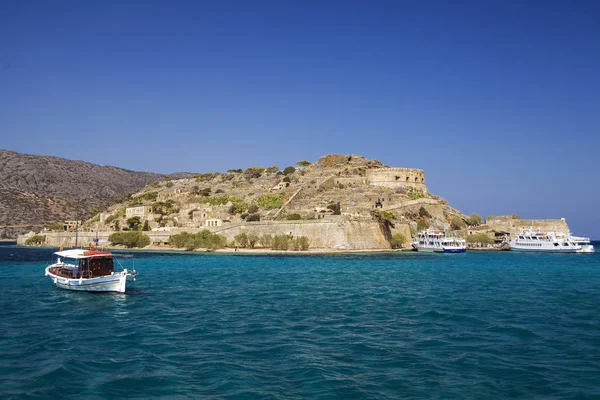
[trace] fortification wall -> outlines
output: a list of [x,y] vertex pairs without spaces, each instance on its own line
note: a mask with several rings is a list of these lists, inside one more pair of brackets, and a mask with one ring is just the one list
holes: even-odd
[[427,190],[425,182],[425,174],[423,170],[406,168],[378,168],[376,169],[370,169],[366,171],[366,176],[367,180],[370,185],[390,188],[405,187],[411,187],[427,194]]
[[216,233],[224,235],[231,241],[237,235],[241,233],[254,234],[260,236],[264,234],[275,235],[305,236],[309,238],[311,248],[323,248],[356,250],[369,249],[382,249],[389,248],[389,244],[381,231],[377,222],[370,220],[346,220],[341,216],[339,218],[316,221],[260,221],[234,225],[224,229],[213,231]]
[[[389,245],[377,222],[369,219],[361,220],[347,220],[343,215],[336,218],[317,221],[263,221],[240,223],[226,226],[195,229],[191,228],[174,228],[167,231],[156,232],[152,231],[142,233],[149,236],[153,244],[160,243],[167,243],[170,235],[185,232],[195,233],[203,229],[207,229],[215,233],[223,235],[230,241],[234,240],[235,236],[241,233],[254,234],[260,236],[264,234],[277,235],[305,236],[309,238],[311,248],[320,249],[362,250],[371,249],[388,249]],[[59,248],[63,244],[67,247],[75,247],[75,232],[49,232],[44,234],[46,238],[44,246]],[[79,232],[77,242],[80,247],[87,247],[97,237],[99,241],[99,245],[108,244],[108,238],[112,232],[106,231],[104,232]],[[18,237],[18,245],[24,245],[28,235]]]
[[515,219],[509,216],[506,217],[503,216],[499,217],[488,217],[486,221],[486,225],[497,232],[509,232],[512,236],[520,231],[520,230],[532,228],[536,230],[549,232],[550,231],[566,233],[569,232],[569,228],[564,218],[558,219],[531,220]]

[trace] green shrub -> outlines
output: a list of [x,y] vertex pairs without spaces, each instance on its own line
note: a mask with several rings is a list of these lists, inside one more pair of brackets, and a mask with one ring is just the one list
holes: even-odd
[[431,218],[431,215],[422,205],[419,210],[419,216],[423,218]]
[[265,210],[276,209],[281,208],[283,204],[283,193],[267,193],[257,199],[257,204]]
[[196,180],[196,182],[200,183],[208,181],[214,178],[217,174],[215,173],[205,173],[201,174],[197,174],[192,177]]
[[286,220],[301,220],[302,218],[300,214],[296,213],[292,213],[290,214],[286,214],[284,218]]
[[139,206],[143,204],[143,199],[140,197],[136,197],[128,203],[128,206],[131,207]]
[[267,234],[263,234],[260,238],[259,241],[260,245],[265,248],[270,248],[272,244],[273,237],[271,235]]
[[333,213],[331,214],[336,215],[341,215],[341,207],[340,202],[336,202],[338,203],[330,203],[327,207],[330,211],[331,209]]
[[240,233],[234,237],[235,241],[240,247],[245,248],[247,247],[248,243],[248,237],[246,233]]
[[477,214],[473,213],[468,217],[467,222],[469,225],[473,226],[481,224],[482,220],[481,216]]
[[233,211],[230,207],[230,214],[241,213],[245,212],[248,208],[250,206],[241,199],[233,196],[225,195],[220,196],[206,197],[200,200],[200,203],[205,203],[209,204],[213,206],[223,205],[231,202],[233,206]]
[[264,170],[268,173],[277,173],[279,171],[279,167],[278,167],[274,165],[275,166],[271,166],[265,169],[267,170]]
[[134,231],[132,232],[115,232],[109,236],[109,241],[114,245],[123,245],[129,248],[140,248],[148,246],[150,243],[150,238],[146,235],[138,231]]
[[426,220],[419,220],[417,223],[417,232],[421,232],[429,228],[430,225],[429,224]]
[[245,220],[248,222],[253,222],[260,221],[260,215],[256,213],[252,214],[249,214]]
[[375,209],[370,211],[371,215],[376,219],[382,222],[386,222],[392,224],[393,222],[396,218],[395,214],[389,211],[386,211],[378,209]]
[[417,191],[413,190],[408,193],[408,197],[413,200],[415,200],[421,198],[425,198],[426,196],[426,195],[419,191]]
[[253,204],[249,206],[247,211],[251,214],[257,213],[259,210],[259,208],[257,204]]
[[179,212],[179,208],[177,208],[175,202],[170,199],[163,202],[156,202],[152,204],[152,209],[153,207],[154,214],[165,215],[173,214]]
[[286,175],[287,175],[291,174],[295,172],[295,168],[292,166],[288,166],[283,170],[283,174]]
[[54,223],[48,226],[49,231],[50,230],[55,231],[64,231],[64,225],[61,223]]
[[108,216],[104,221],[105,224],[109,224],[113,222],[114,220],[118,218],[116,214],[112,214]]
[[406,241],[406,239],[404,235],[400,233],[397,233],[392,236],[391,242],[390,240],[391,247],[395,249],[402,248],[404,244]]
[[291,178],[290,180],[289,176],[285,176],[282,180],[282,182],[289,183],[291,183]]
[[142,231],[150,231],[149,223],[146,219],[146,222],[145,220],[142,228]]
[[193,187],[191,193],[194,195],[208,197],[206,196],[210,196],[211,190],[211,188],[206,188],[200,189],[200,187],[196,185],[194,186]]
[[290,238],[286,235],[275,235],[272,240],[271,247],[276,250],[288,250]]
[[450,224],[453,230],[460,230],[466,228],[466,224],[464,220],[463,219],[456,216],[453,216]]
[[494,244],[494,239],[483,233],[479,233],[472,235],[468,235],[466,239],[467,242],[472,244],[473,243]]
[[154,191],[152,192],[148,192],[141,195],[137,198],[144,200],[152,201],[156,201],[156,200],[158,196],[158,192]]
[[27,239],[26,238],[25,244],[28,245],[38,244],[42,244],[45,242],[46,238],[44,235],[35,235],[31,237]]
[[247,179],[258,178],[260,177],[265,170],[265,168],[259,167],[250,167],[244,171],[244,175],[245,175]]
[[259,237],[255,234],[249,234],[247,237],[247,241],[249,246],[252,248],[254,248],[256,244],[259,240]]
[[304,160],[300,160],[302,161],[299,161],[295,164],[299,167],[307,167],[311,165],[312,163],[308,161]]
[[135,216],[130,218],[126,221],[130,230],[138,230],[139,227],[141,223],[141,219],[139,216]]
[[171,235],[169,238],[169,245],[179,248],[183,248],[190,251],[200,248],[205,248],[210,251],[225,247],[227,242],[225,236],[214,234],[207,230],[203,230],[195,234],[192,234],[185,232],[179,234]]
[[293,239],[292,242],[293,250],[298,251],[304,251],[308,250],[310,243],[309,238],[305,236],[301,236]]

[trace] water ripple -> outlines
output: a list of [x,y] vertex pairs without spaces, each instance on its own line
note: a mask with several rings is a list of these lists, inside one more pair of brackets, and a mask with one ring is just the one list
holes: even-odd
[[126,295],[99,295],[62,291],[41,277],[48,251],[0,247],[0,306],[3,314],[0,320],[0,394],[4,398],[263,398],[281,399],[304,398],[503,398],[507,397],[590,398],[600,395],[600,292],[600,255],[550,255],[503,253],[470,253],[460,257],[414,254],[322,256],[240,256],[141,253],[136,262],[141,277]]

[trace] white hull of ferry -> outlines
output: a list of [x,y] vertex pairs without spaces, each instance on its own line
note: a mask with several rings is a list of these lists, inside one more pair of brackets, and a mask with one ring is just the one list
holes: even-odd
[[445,247],[441,248],[437,247],[424,247],[416,246],[417,251],[422,252],[446,253],[465,253],[467,248],[463,247]]
[[581,249],[581,250],[578,251],[578,253],[594,253],[594,246],[592,245],[583,245]]
[[581,252],[580,249],[574,247],[565,249],[564,248],[544,247],[524,247],[516,245],[510,245],[510,251],[535,252],[542,252],[565,253],[576,253]]
[[568,249],[562,248],[557,248],[553,246],[551,247],[547,246],[547,247],[541,246],[543,247],[524,247],[520,246],[510,245],[511,251],[536,252],[541,252],[564,253],[593,253],[594,249],[593,245],[586,245],[578,247],[566,248]]
[[518,233],[516,237],[508,243],[511,251],[534,252],[567,253],[594,253],[594,246],[590,244],[589,238],[572,236],[568,234],[557,232],[537,232],[531,229]]
[[53,283],[58,287],[69,290],[97,292],[112,292],[125,293],[127,281],[127,270],[112,275],[86,279],[80,278],[69,278],[58,276],[49,272],[49,269],[56,265],[51,265],[46,268],[46,276],[49,276]]

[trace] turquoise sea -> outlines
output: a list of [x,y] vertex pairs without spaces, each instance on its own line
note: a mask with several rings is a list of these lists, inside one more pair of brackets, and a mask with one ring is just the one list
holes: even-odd
[[248,256],[242,255],[135,253],[135,265],[140,277],[125,295],[70,292],[54,287],[43,272],[53,250],[1,245],[0,256],[0,398],[80,399],[169,398],[291,399],[300,398],[339,399],[362,398],[378,399],[505,398],[577,399],[600,398],[600,254],[540,254],[509,252],[472,252],[462,255],[403,253],[385,254]]

